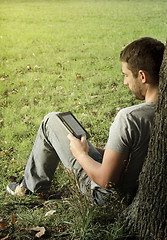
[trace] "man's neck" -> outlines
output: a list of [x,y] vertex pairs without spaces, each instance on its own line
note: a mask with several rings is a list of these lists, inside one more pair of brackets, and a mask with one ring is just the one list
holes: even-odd
[[145,101],[148,102],[155,102],[156,103],[157,102],[158,92],[158,86],[150,86],[147,90],[145,97]]

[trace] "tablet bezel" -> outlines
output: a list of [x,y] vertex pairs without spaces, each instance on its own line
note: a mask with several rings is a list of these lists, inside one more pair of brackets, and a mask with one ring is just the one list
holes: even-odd
[[77,124],[79,124],[79,126],[83,129],[84,133],[85,134],[87,139],[91,138],[90,137],[90,135],[84,128],[81,124],[72,113],[73,112],[70,111],[66,112],[58,113],[57,115],[65,126],[73,135],[79,139],[81,139],[81,135],[77,135],[74,129],[72,129],[70,125],[63,117],[63,116],[70,115],[73,117]]

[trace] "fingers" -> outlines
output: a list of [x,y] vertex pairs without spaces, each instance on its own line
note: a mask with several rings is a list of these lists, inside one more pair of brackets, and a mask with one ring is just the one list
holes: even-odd
[[90,148],[87,142],[86,137],[84,134],[81,138],[81,140],[77,138],[71,134],[68,134],[67,137],[70,141],[70,148],[72,152],[76,159],[78,159],[78,156],[82,154],[80,153],[88,153]]
[[81,139],[81,143],[82,142],[86,141],[86,135],[82,135]]
[[[68,134],[67,137],[70,141],[76,139],[76,137],[74,135],[70,134]],[[86,140],[86,135],[82,135],[81,140],[82,142]]]
[[72,134],[68,134],[67,137],[69,140],[73,140],[75,138]]

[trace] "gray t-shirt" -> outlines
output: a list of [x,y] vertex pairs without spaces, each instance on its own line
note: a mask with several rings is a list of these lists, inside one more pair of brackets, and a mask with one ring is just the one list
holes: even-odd
[[148,146],[149,141],[150,137],[151,128],[155,112],[155,103],[148,102],[137,105],[125,108],[119,111],[110,129],[109,138],[106,146],[115,151],[124,154],[129,154],[129,159],[126,167],[121,177],[117,186],[120,191],[124,193],[133,193],[136,191],[138,184],[138,176],[141,171],[144,160],[147,154]]

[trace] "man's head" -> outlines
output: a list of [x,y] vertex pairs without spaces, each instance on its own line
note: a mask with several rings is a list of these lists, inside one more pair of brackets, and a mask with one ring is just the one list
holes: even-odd
[[127,46],[125,48],[121,53],[120,56],[120,60],[123,62],[127,63],[128,68],[132,73],[135,78],[137,78],[140,71],[142,71],[146,73],[150,76],[153,85],[158,85],[159,81],[159,73],[160,67],[162,62],[163,54],[165,47],[163,43],[155,39],[149,37],[145,37],[134,41]]

